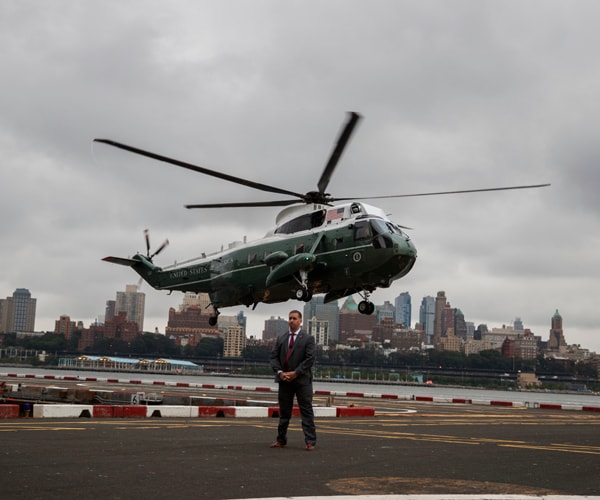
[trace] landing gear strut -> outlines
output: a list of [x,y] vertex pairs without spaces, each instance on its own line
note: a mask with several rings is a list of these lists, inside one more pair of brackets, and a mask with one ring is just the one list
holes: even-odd
[[296,279],[300,286],[295,292],[295,298],[302,301],[306,302],[310,301],[312,297],[312,293],[308,287],[308,272],[303,270],[299,270],[300,279]]
[[210,326],[216,326],[218,321],[218,317],[220,314],[220,313],[217,308],[213,305],[213,308],[215,312],[214,315],[211,315],[208,320]]

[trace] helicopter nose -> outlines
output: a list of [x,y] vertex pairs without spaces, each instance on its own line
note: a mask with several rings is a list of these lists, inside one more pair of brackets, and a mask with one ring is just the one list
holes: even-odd
[[399,255],[411,258],[416,258],[417,254],[417,251],[415,246],[409,238],[405,237],[398,241],[397,244],[398,253]]

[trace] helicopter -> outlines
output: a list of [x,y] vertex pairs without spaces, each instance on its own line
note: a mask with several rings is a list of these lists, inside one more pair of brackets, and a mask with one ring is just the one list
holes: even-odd
[[249,242],[235,242],[225,249],[165,267],[158,267],[152,260],[168,245],[168,239],[152,254],[148,232],[145,232],[147,254],[137,253],[131,258],[108,256],[101,260],[130,267],[155,290],[208,293],[213,311],[209,318],[209,325],[217,325],[220,308],[242,305],[255,308],[260,303],[279,303],[292,299],[307,302],[316,294],[325,294],[325,303],[358,293],[362,300],[357,304],[360,314],[372,315],[376,308],[369,297],[377,288],[389,288],[392,283],[410,272],[416,261],[418,251],[405,230],[411,229],[392,222],[380,208],[366,204],[364,200],[535,188],[549,186],[543,184],[410,194],[362,197],[335,197],[326,192],[332,175],[361,116],[355,112],[350,112],[314,191],[300,193],[256,182],[164,156],[108,139],[93,139],[98,142],[139,155],[258,190],[286,196],[287,198],[268,201],[211,203],[184,205],[189,209],[205,209],[267,207],[284,207],[276,217],[275,226],[262,238]]

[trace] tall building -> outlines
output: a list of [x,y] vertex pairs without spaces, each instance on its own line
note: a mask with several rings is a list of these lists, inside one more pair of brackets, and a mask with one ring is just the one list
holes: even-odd
[[286,319],[279,317],[276,318],[272,316],[268,319],[264,321],[264,329],[262,333],[262,340],[267,341],[274,340],[280,335],[287,332],[289,328],[288,326],[288,322]]
[[114,300],[107,300],[105,308],[104,321],[106,321],[110,320],[116,316],[117,314],[115,311],[116,305],[116,301]]
[[315,338],[315,344],[322,346],[329,346],[329,320],[320,320],[315,317],[311,318],[303,318],[303,328],[306,328],[306,331]]
[[196,306],[200,308],[203,314],[209,315],[214,315],[215,312],[213,307],[211,304],[209,295],[207,293],[203,293],[185,292],[182,302],[179,307],[179,311],[183,311],[192,306]]
[[464,315],[461,310],[457,308],[458,309],[454,309],[454,332],[456,336],[464,340],[467,340],[467,325],[465,320]]
[[337,301],[326,303],[325,304],[323,296],[315,296],[310,301],[305,304],[303,314],[303,323],[304,323],[313,318],[322,321],[327,321],[329,326],[328,329],[328,341],[337,341],[339,338],[339,309]]
[[139,332],[143,332],[145,300],[145,294],[138,291],[138,287],[135,285],[126,285],[125,292],[117,292],[115,304],[115,315],[119,315],[119,313],[124,312],[126,313],[126,320],[137,323]]
[[411,324],[411,297],[408,292],[404,292],[395,298],[395,322],[401,324],[406,328],[410,328]]
[[452,335],[455,335],[455,317],[456,309],[451,307],[450,303],[447,302],[442,314],[443,314],[442,319],[442,337],[446,337],[450,335],[449,331],[452,330]]
[[386,320],[390,320],[393,324],[396,312],[394,305],[390,301],[385,301],[383,305],[377,306],[376,311],[376,323],[379,324]]
[[71,336],[74,332],[76,328],[75,321],[71,321],[70,316],[66,315],[61,315],[59,319],[55,321],[55,327],[54,334],[63,334],[66,340],[69,340]]
[[473,322],[466,321],[465,324],[466,324],[467,334],[467,338],[472,340],[474,337],[475,330],[475,326]]
[[435,301],[434,331],[434,337],[433,342],[434,346],[439,343],[442,336],[444,332],[443,329],[444,311],[447,302],[446,297],[444,291],[438,291]]
[[522,322],[521,318],[517,317],[514,321],[513,326],[514,326],[514,330],[524,330],[523,322]]
[[225,330],[224,337],[224,346],[223,357],[241,357],[243,351],[246,346],[246,342],[245,329],[240,325],[236,326],[230,326]]
[[0,333],[25,332],[35,332],[36,299],[32,298],[29,289],[19,288],[14,291],[13,296],[0,301]]
[[432,296],[427,296],[422,299],[419,311],[419,321],[426,335],[426,340],[427,344],[431,344],[433,339],[434,330],[435,310],[435,300]]
[[564,337],[563,330],[563,322],[562,317],[557,309],[555,313],[551,319],[551,326],[548,344],[548,350],[554,350],[559,351],[567,345]]
[[127,314],[125,311],[121,311],[114,317],[104,322],[102,337],[106,339],[116,338],[126,342],[131,342],[139,336],[140,332],[138,322],[127,319]]
[[[165,335],[170,338],[174,339],[178,345],[189,345],[194,348],[204,336],[219,336],[219,327],[209,325],[209,314],[198,305],[191,305],[189,304],[178,309],[170,308],[168,312],[168,321],[165,330]],[[231,327],[240,326],[235,323],[229,323]]]
[[474,340],[481,340],[483,339],[483,335],[487,333],[488,332],[488,328],[486,324],[481,324],[475,329],[474,336]]

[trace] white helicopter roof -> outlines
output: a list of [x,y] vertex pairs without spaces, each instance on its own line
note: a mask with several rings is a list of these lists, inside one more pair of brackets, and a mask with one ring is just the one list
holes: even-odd
[[347,202],[332,206],[328,205],[317,204],[297,205],[288,207],[279,212],[276,218],[276,226],[278,227],[287,222],[305,214],[310,214],[322,210],[326,212],[326,220],[329,224],[334,221],[340,221],[359,216],[372,215],[388,220],[386,214],[379,208],[360,202]]

